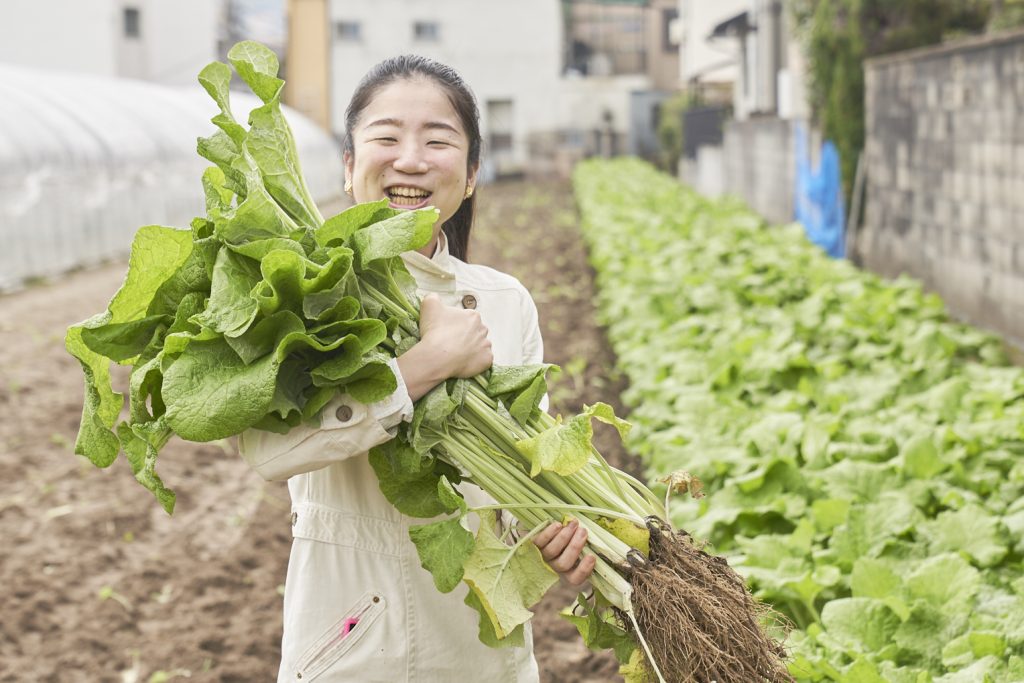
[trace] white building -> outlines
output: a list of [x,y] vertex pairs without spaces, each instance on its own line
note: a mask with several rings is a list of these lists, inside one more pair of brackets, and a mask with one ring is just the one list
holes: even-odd
[[808,117],[803,75],[804,71],[802,54],[793,36],[790,18],[782,0],[721,0],[715,3],[680,0],[680,14],[683,34],[680,47],[683,81],[691,87],[708,92],[729,89],[735,118],[743,121],[753,115],[774,115],[784,119]]
[[745,10],[750,0],[720,0],[714,3],[694,0],[680,0],[679,7],[681,80],[685,86],[711,88],[730,87],[736,81],[738,72],[739,49],[734,41],[711,38],[714,28],[725,20]]
[[2,5],[3,19],[0,23],[0,63],[98,75],[136,78],[164,84],[193,84],[200,69],[217,58],[217,37],[223,9],[221,0],[4,0]]
[[[289,80],[296,94],[291,103],[318,120],[325,119],[329,129],[339,137],[344,131],[344,111],[358,82],[373,65],[389,57],[412,52],[429,57],[458,69],[478,98],[485,145],[485,173],[493,175],[524,170],[531,133],[559,129],[560,109],[557,104],[562,56],[562,25],[559,0],[523,0],[482,3],[478,0],[452,0],[430,3],[420,0],[326,0],[327,28],[322,30],[319,18],[324,0],[290,2]],[[327,56],[327,73],[317,73],[321,55]],[[326,46],[318,46],[319,36],[328,35]],[[318,95],[326,85],[327,97]]]

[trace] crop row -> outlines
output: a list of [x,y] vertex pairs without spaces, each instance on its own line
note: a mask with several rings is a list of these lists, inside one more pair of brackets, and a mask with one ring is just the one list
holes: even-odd
[[637,160],[589,161],[576,169],[574,188],[598,281],[601,317],[630,387],[624,396],[634,428],[628,445],[643,457],[652,478],[683,467],[703,480],[708,494],[703,500],[673,505],[673,521],[728,555],[758,593],[793,623],[791,670],[800,680],[938,682],[1024,681],[1024,541],[1024,370],[1008,364],[999,339],[950,319],[941,301],[908,278],[886,281],[828,257],[806,240],[799,226],[768,227],[738,201],[705,199]]

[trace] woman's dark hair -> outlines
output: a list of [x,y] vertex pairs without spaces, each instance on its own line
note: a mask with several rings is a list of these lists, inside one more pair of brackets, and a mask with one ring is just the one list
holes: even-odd
[[[431,59],[416,55],[404,55],[384,60],[369,70],[357,86],[346,111],[345,121],[346,131],[343,144],[344,152],[354,156],[352,133],[362,112],[380,89],[398,80],[422,77],[431,79],[443,88],[459,118],[469,140],[467,174],[479,166],[482,140],[479,125],[479,111],[473,94],[461,76],[452,68]],[[442,227],[448,241],[450,254],[467,261],[469,240],[475,211],[475,194],[468,199],[464,199],[456,212]]]

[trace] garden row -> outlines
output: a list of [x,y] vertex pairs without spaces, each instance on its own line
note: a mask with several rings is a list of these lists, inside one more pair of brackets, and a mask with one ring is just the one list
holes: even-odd
[[672,521],[728,555],[759,595],[793,622],[791,671],[800,680],[928,682],[1024,681],[1024,541],[1024,370],[1007,363],[999,339],[950,320],[941,301],[907,278],[888,282],[827,257],[806,240],[799,226],[770,228],[738,202],[705,199],[637,160],[593,161],[578,166],[573,184],[599,285],[601,317],[630,387],[624,396],[634,426],[628,445],[642,456],[653,478],[683,467],[703,480],[708,496],[698,502],[674,504]]

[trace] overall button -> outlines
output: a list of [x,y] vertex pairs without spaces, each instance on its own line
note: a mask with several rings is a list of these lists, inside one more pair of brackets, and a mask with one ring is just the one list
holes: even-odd
[[347,405],[342,405],[336,409],[336,416],[339,421],[344,423],[350,420],[353,415],[353,411],[351,407]]
[[475,296],[471,294],[467,294],[463,296],[461,301],[463,308],[468,309],[475,309],[477,305],[477,300]]
[[297,512],[292,512],[290,517],[291,525],[291,526],[295,526],[297,522]]

